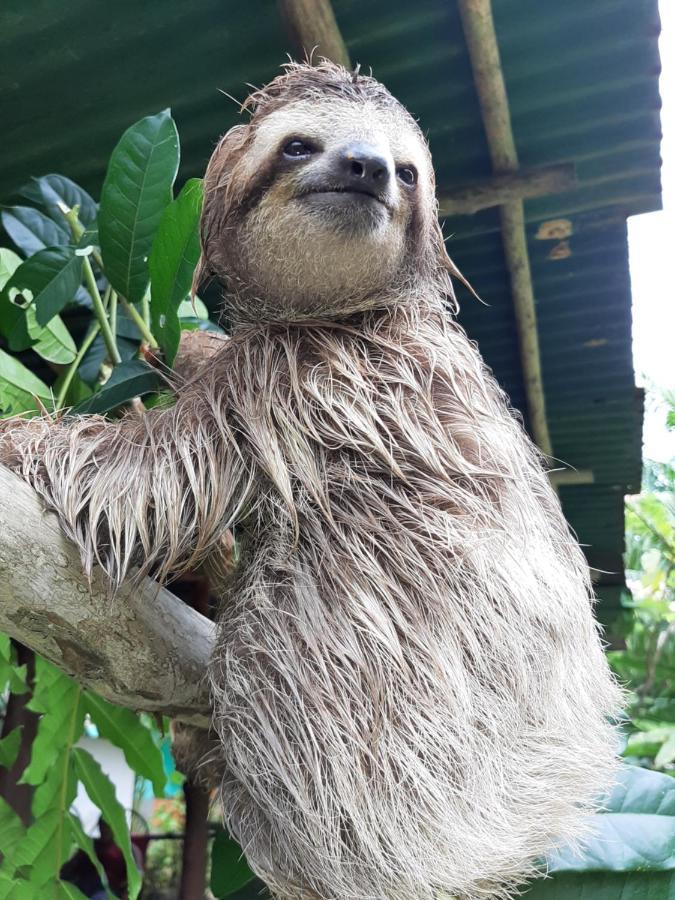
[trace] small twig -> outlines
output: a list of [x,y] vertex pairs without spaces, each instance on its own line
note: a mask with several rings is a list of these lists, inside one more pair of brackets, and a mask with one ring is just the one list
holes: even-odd
[[89,332],[85,337],[79,350],[75,358],[70,364],[65,374],[64,379],[56,399],[55,404],[56,411],[60,409],[64,406],[67,393],[73,378],[84,356],[96,337],[100,330],[100,323],[97,321],[93,323]]
[[[98,321],[110,359],[115,364],[120,364],[121,358],[107,316],[104,304],[97,286],[91,263],[86,255],[83,258],[83,268],[86,285],[92,299],[95,316]],[[59,201],[58,208],[67,220],[74,238],[78,242],[86,230],[78,218],[79,209],[77,205],[71,208]],[[99,264],[102,265],[102,260],[92,247],[92,253]]]
[[116,291],[112,290],[111,289],[109,311],[109,317],[112,334],[116,340],[117,334],[117,318],[118,296]]
[[[89,260],[85,257],[84,264],[86,281],[94,303],[94,309],[99,320],[104,339],[112,362],[116,364],[121,361],[115,340],[116,332],[117,294],[113,291],[111,295],[111,322],[115,320],[115,328],[111,330],[106,316],[105,324],[100,319],[97,310],[97,295],[103,309],[107,304],[102,302],[98,290]],[[145,342],[152,348],[160,347],[150,329],[149,293],[146,291],[141,302],[143,315],[125,298],[119,294],[119,300],[138,328]],[[85,230],[78,217],[79,207],[68,208],[64,203],[59,202],[59,208],[69,224],[75,240],[79,241]],[[103,261],[101,255],[96,248],[92,248],[91,254],[99,267],[104,271]],[[91,287],[92,281],[96,296]]]
[[150,311],[149,288],[144,292],[141,302],[141,309],[144,321],[149,331],[150,329]]
[[58,200],[58,207],[60,211],[66,219],[71,229],[71,231],[76,241],[79,241],[85,231],[84,227],[80,221],[78,216],[79,210],[79,206],[70,208],[64,203]]
[[93,270],[90,261],[86,255],[83,259],[83,267],[86,285],[92,298],[95,315],[99,323],[104,341],[111,361],[116,365],[121,362],[121,357],[118,350],[114,336],[111,330],[102,299],[97,286]]
[[143,317],[138,311],[133,304],[120,295],[119,299],[123,306],[138,328],[144,340],[150,347],[155,348],[159,346],[151,331],[149,329]]

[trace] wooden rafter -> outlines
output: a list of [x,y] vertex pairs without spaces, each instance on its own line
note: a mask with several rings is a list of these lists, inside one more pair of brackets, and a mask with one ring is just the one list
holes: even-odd
[[280,12],[287,25],[297,53],[300,58],[310,58],[319,59],[324,57],[351,69],[351,64],[348,52],[335,18],[330,0],[279,0]]
[[[501,228],[506,262],[510,277],[527,405],[528,418],[531,434],[542,451],[550,457],[552,449],[546,413],[535,305],[525,227],[523,199],[511,199],[500,207]],[[494,173],[499,174],[518,172],[519,166],[490,0],[458,0],[460,13],[468,48]]]
[[467,183],[461,183],[450,186],[439,195],[439,215],[445,216],[473,214],[483,209],[502,205],[515,200],[549,195],[573,189],[577,184],[574,164],[564,163],[544,167],[527,169],[497,175]]

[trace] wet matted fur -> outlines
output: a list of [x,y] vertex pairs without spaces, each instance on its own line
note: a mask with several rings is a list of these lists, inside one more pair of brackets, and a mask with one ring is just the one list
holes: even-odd
[[[526,877],[554,841],[574,836],[614,768],[615,736],[610,720],[622,698],[609,673],[594,620],[587,565],[568,529],[535,449],[475,349],[448,312],[450,264],[437,223],[432,169],[425,142],[414,121],[378,82],[327,64],[293,67],[249,100],[251,120],[227,133],[206,172],[202,270],[223,280],[233,335],[179,391],[176,406],[110,422],[100,418],[20,421],[1,426],[0,460],[22,473],[58,513],[65,531],[79,545],[86,570],[101,564],[115,585],[129,574],[165,579],[217,557],[225,529],[234,528],[241,550],[235,579],[224,592],[211,680],[224,775],[222,797],[225,820],[255,870],[281,899],[421,900],[504,896]],[[392,170],[386,193],[378,198],[328,197],[336,152],[354,139],[376,147]],[[296,166],[281,151],[293,137],[309,141],[313,151]],[[412,188],[393,177],[399,166],[414,166],[418,183]]]

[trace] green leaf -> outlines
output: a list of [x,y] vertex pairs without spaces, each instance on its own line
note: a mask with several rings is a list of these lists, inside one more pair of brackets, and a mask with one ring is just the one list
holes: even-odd
[[[84,382],[91,385],[95,384],[102,366],[107,357],[107,351],[102,336],[98,334],[85,356],[78,370],[80,376]],[[136,357],[138,349],[138,342],[133,342],[121,337],[118,332],[117,344],[123,363]]]
[[[675,729],[671,724],[659,727],[654,727],[648,730],[637,732],[629,736],[623,756],[638,758],[647,757],[657,757],[675,733]],[[654,758],[654,765],[660,767]]]
[[24,839],[26,830],[21,820],[17,814],[1,796],[0,799],[0,852],[3,856],[8,857],[12,855],[15,847]]
[[637,813],[656,814],[666,816],[675,816],[675,780],[670,776],[634,766],[623,766],[615,785],[604,804],[607,813]]
[[0,350],[0,410],[18,413],[36,409],[35,396],[39,398],[45,404],[51,404],[51,393],[48,387],[17,359]]
[[79,219],[85,227],[91,227],[96,223],[97,209],[95,202],[86,191],[70,179],[60,174],[49,174],[37,178],[33,178],[19,190],[19,195],[27,199],[32,203],[43,208],[52,219],[59,225],[66,220],[58,207],[59,202],[64,203],[68,208],[79,207]]
[[59,364],[67,364],[73,361],[77,353],[77,349],[74,341],[60,316],[54,316],[44,328],[37,323],[34,304],[26,308],[26,323],[29,335],[35,342],[32,349],[45,360]]
[[60,756],[63,750],[72,746],[82,733],[85,713],[82,698],[82,688],[70,678],[42,659],[36,660],[37,672],[35,691],[32,699],[28,705],[31,710],[43,713],[39,721],[37,734],[32,746],[30,762],[21,778],[21,782],[33,785],[41,784]]
[[43,900],[44,894],[42,891],[42,886],[38,886],[24,880],[19,881],[11,880],[7,892],[0,895],[3,900]]
[[264,883],[259,878],[255,877],[242,888],[229,895],[229,900],[269,900],[270,895]]
[[210,889],[217,899],[229,896],[244,886],[254,877],[243,855],[243,851],[238,843],[233,840],[223,828],[217,828],[211,854],[211,868]]
[[9,768],[15,763],[21,742],[22,730],[22,726],[14,728],[9,734],[0,740],[0,767]]
[[85,852],[97,871],[103,885],[108,886],[108,883],[105,871],[101,863],[96,854],[93,840],[85,832],[77,815],[73,813],[69,813],[69,817],[72,836],[78,847]]
[[[28,331],[26,317],[26,308],[31,302],[12,288],[12,280],[17,269],[12,273],[11,277],[5,280],[7,270],[3,267],[2,277],[5,283],[0,293],[0,335],[5,337],[10,348],[15,351],[27,350],[33,343]],[[5,251],[6,254],[12,251]]]
[[12,644],[10,636],[0,631],[0,658],[9,663],[13,662],[12,649]]
[[151,330],[165,353],[167,363],[171,365],[175,356],[180,338],[179,307],[190,291],[193,273],[200,255],[199,222],[202,204],[202,183],[200,179],[191,179],[185,185],[177,198],[164,210],[152,247],[149,263],[152,287],[151,314]]
[[31,207],[15,206],[2,211],[2,225],[15,245],[28,257],[47,247],[64,246],[70,244],[71,236],[65,219],[61,214],[61,225],[37,209]]
[[75,748],[72,753],[76,772],[90,799],[100,810],[105,821],[111,829],[115,842],[124,855],[131,900],[135,900],[140,891],[141,878],[132,853],[129,833],[125,812],[116,797],[113,785],[90,754],[81,748]]
[[26,681],[27,671],[26,665],[17,665],[16,655],[9,636],[0,633],[0,691],[9,687],[10,692],[14,694],[19,694],[26,693],[29,689]]
[[640,706],[644,711],[644,717],[652,721],[654,725],[669,724],[675,724],[675,700],[667,697],[651,697],[648,695],[642,695]]
[[179,145],[177,129],[168,109],[155,115],[142,119],[126,131],[112,153],[103,187],[98,222],[100,242],[106,273],[113,287],[130,302],[140,302],[145,293],[149,278],[148,258],[155,233],[165,207],[171,202],[173,185],[179,164]]
[[[7,898],[11,896],[14,889],[19,887],[20,884],[28,884],[25,882],[19,883],[8,874],[0,868],[0,900],[7,900]],[[16,894],[15,898],[19,896]]]
[[[55,247],[39,251],[17,268],[3,290],[3,295],[16,304],[16,295],[22,295],[25,307],[32,301],[35,305],[37,322],[43,326],[65,306],[72,301],[81,281],[82,273],[82,256],[77,254],[74,249],[67,247]],[[19,350],[24,347],[13,347],[10,338],[10,348]]]
[[70,854],[72,843],[69,834],[64,840],[60,834],[62,826],[62,817],[59,810],[49,810],[29,827],[20,841],[13,849],[9,862],[14,873],[23,869],[30,869],[30,881],[38,885],[43,885],[51,879],[56,878],[62,865]]
[[675,874],[650,872],[621,874],[615,873],[561,874],[549,879],[542,879],[533,883],[532,887],[520,896],[529,900],[672,900],[675,896]]
[[[90,386],[84,382],[77,372],[72,378],[71,382],[66,394],[64,405],[66,407],[71,407],[89,398],[92,394],[92,390]],[[58,377],[53,386],[54,395],[58,396],[67,372],[63,371]]]
[[[72,884],[67,882],[60,881],[54,883],[54,894],[55,900],[87,900],[86,896],[76,887]],[[45,894],[41,895],[44,897],[51,888],[51,885],[47,885],[46,888]]]
[[141,396],[149,392],[157,390],[164,382],[159,372],[141,360],[130,360],[115,367],[110,377],[100,391],[87,400],[77,405],[73,411],[79,414],[105,413],[127,402],[137,396]]
[[28,692],[29,688],[27,681],[27,667],[25,664],[20,666],[14,666],[11,671],[9,679],[9,685],[11,693],[16,694],[22,694]]
[[627,871],[675,869],[675,781],[667,776],[630,766],[624,766],[615,787],[603,805],[607,811],[591,817],[592,834],[582,839],[578,849],[564,847],[551,854],[547,860],[549,872],[576,871]]
[[196,295],[193,302],[192,298],[187,298],[181,302],[178,308],[178,315],[180,319],[197,319],[201,321],[208,320],[209,314],[208,309],[203,301]]
[[45,780],[35,788],[31,806],[32,814],[36,820],[43,816],[47,811],[58,809],[65,817],[76,797],[77,789],[77,780],[74,772],[71,758],[72,744],[68,743],[60,750],[58,755],[52,760],[52,764],[46,775]]
[[90,692],[85,692],[85,708],[101,735],[123,751],[129,767],[138,774],[150,780],[156,797],[163,796],[166,780],[161,752],[154,742],[151,731],[143,724],[138,715],[127,709],[116,706]]
[[5,285],[12,275],[22,262],[21,258],[11,250],[7,248],[0,248],[0,290],[4,289]]

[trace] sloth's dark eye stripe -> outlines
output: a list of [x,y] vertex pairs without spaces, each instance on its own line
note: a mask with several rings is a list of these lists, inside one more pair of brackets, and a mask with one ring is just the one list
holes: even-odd
[[304,138],[295,137],[283,144],[282,152],[284,157],[288,159],[297,159],[299,160],[306,159],[320,151],[314,143]]

